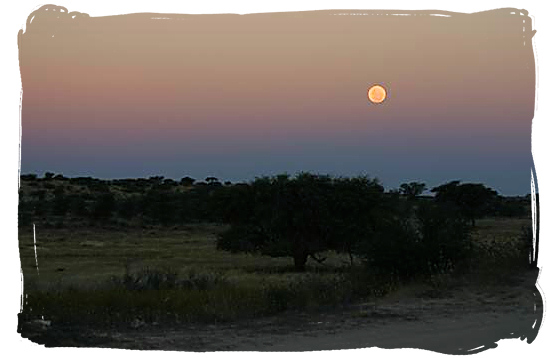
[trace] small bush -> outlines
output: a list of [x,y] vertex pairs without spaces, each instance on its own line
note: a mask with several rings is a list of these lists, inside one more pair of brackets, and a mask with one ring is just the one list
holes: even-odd
[[177,280],[177,287],[187,289],[205,290],[212,289],[218,287],[224,287],[228,285],[228,283],[225,276],[221,274],[217,273],[207,272],[201,272],[189,271],[186,277]]
[[126,272],[120,281],[127,290],[150,290],[173,289],[176,285],[176,275],[174,272],[157,270],[157,269],[146,268],[135,273]]

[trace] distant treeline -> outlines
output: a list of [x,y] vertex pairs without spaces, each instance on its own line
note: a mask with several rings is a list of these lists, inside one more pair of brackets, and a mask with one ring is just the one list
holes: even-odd
[[475,226],[477,219],[487,216],[498,217],[529,217],[530,197],[504,197],[482,184],[452,181],[430,189],[434,196],[421,196],[427,189],[425,184],[416,182],[404,183],[397,189],[387,191],[378,180],[363,176],[349,178],[303,173],[293,176],[285,174],[268,177],[261,177],[249,182],[232,184],[210,176],[201,183],[187,176],[178,181],[158,176],[141,179],[102,180],[89,177],[69,178],[47,172],[43,179],[31,174],[21,176],[19,223],[21,227],[33,224],[56,227],[73,226],[118,225],[122,226],[181,225],[204,222],[226,224],[227,228],[217,239],[218,249],[234,252],[254,252],[275,257],[280,256],[291,256],[298,271],[304,270],[308,258],[323,262],[319,254],[331,250],[359,258],[373,267],[399,276],[449,270],[460,260],[469,255],[471,228]]
[[[190,177],[175,180],[157,176],[146,178],[105,180],[89,177],[79,177],[69,178],[62,175],[48,172],[42,177],[32,174],[21,175],[21,186],[19,194],[19,225],[24,226],[33,223],[41,223],[46,225],[95,224],[105,223],[127,225],[173,225],[206,222],[228,222],[226,217],[250,211],[251,205],[242,201],[236,194],[271,179],[266,177],[258,178],[254,181],[238,183],[224,182],[214,177],[208,177],[203,181],[198,181]],[[390,202],[395,199],[429,201],[440,199],[454,203],[462,209],[460,213],[474,224],[476,218],[487,216],[514,217],[525,217],[530,215],[530,196],[516,197],[503,197],[481,184],[462,183],[455,181],[433,188],[434,197],[421,196],[427,189],[424,183],[403,183],[399,189],[385,190],[377,180],[373,178],[377,190],[380,194],[375,200]],[[336,178],[305,173],[293,179],[309,177],[331,181],[333,185],[346,183],[347,181],[360,180],[366,185],[365,178]],[[348,192],[337,195],[362,195],[360,185],[356,188],[347,188]],[[343,198],[335,197],[334,205],[340,203]],[[285,174],[271,178],[292,178]],[[318,196],[326,195],[320,190]],[[299,210],[296,205],[293,210]]]

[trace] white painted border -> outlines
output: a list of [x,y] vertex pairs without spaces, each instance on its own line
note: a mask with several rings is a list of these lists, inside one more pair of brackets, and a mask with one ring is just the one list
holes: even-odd
[[[540,282],[542,286],[549,287],[545,266],[550,248],[543,241],[550,231],[545,224],[550,220],[550,210],[549,199],[545,195],[549,189],[549,161],[547,155],[550,130],[548,103],[545,99],[548,95],[549,71],[546,66],[550,57],[549,39],[550,15],[543,1],[537,0],[507,1],[456,1],[451,3],[431,0],[400,1],[388,0],[383,2],[338,0],[294,1],[283,0],[273,1],[174,1],[160,0],[142,1],[82,0],[66,1],[52,2],[65,7],[70,11],[78,11],[94,16],[100,16],[142,12],[171,13],[247,13],[316,10],[329,9],[388,9],[421,10],[432,9],[459,12],[474,12],[506,7],[514,7],[528,10],[533,19],[533,26],[537,33],[534,39],[538,81],[538,88],[535,118],[533,124],[533,151],[540,196],[540,243],[539,266],[541,270]],[[9,345],[3,345],[3,351],[20,355],[39,355],[43,357],[68,357],[76,355],[94,357],[98,354],[115,357],[140,356],[154,357],[160,352],[150,352],[86,349],[45,349],[21,338],[16,331],[17,319],[16,315],[20,307],[21,276],[17,237],[17,192],[19,176],[19,139],[20,93],[21,85],[18,64],[17,33],[24,25],[29,14],[36,9],[48,3],[34,0],[20,0],[2,5],[1,40],[2,62],[0,80],[2,87],[1,105],[3,126],[0,135],[2,163],[0,209],[3,234],[1,255],[3,296],[0,307],[2,311],[0,322],[2,342]],[[545,319],[534,344],[528,345],[519,341],[501,341],[498,348],[481,353],[485,357],[517,356],[523,354],[541,354],[548,345],[549,321]],[[398,356],[415,357],[436,356],[436,353],[418,350],[389,350],[369,349],[344,352],[358,357],[365,354],[389,357]],[[302,354],[311,357],[337,357],[339,351],[306,353]],[[216,353],[224,356],[239,357],[240,353]],[[198,355],[191,353],[164,353],[164,355]],[[284,353],[295,357],[299,354]],[[250,356],[258,353],[245,353]]]

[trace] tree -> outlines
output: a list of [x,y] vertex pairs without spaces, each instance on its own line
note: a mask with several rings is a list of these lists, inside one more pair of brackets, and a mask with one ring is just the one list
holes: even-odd
[[179,199],[177,195],[173,193],[169,185],[162,184],[158,185],[153,185],[141,198],[141,210],[142,214],[154,223],[159,223],[163,225],[167,225],[173,223],[176,215],[176,210]]
[[456,206],[463,217],[469,220],[472,226],[475,226],[475,220],[482,217],[488,213],[498,198],[498,193],[494,190],[486,187],[482,184],[468,183],[460,184],[460,181],[453,181],[431,189],[436,194],[435,198],[437,202],[451,204]]
[[262,177],[245,186],[239,185],[225,188],[226,204],[221,204],[226,210],[223,217],[232,227],[218,238],[217,245],[219,249],[235,252],[256,252],[274,257],[288,256],[292,257],[296,271],[304,271],[308,257],[320,261],[317,254],[330,249],[351,253],[360,240],[367,237],[374,225],[370,217],[374,215],[377,199],[383,194],[383,187],[376,182],[365,178],[343,179],[335,179],[329,176],[302,173],[292,178],[285,174],[272,177]]
[[239,215],[233,223],[231,229],[218,239],[218,248],[230,251],[253,251],[274,257],[289,256],[293,258],[296,271],[304,271],[308,257],[317,253],[328,249],[327,228],[323,226],[327,224],[330,216],[327,210],[328,206],[326,201],[329,196],[321,194],[327,189],[326,184],[331,180],[326,177],[321,177],[308,174],[301,174],[292,179],[285,175],[274,177],[267,177],[257,178],[238,198],[232,198],[241,203],[250,215],[246,217]]
[[44,175],[44,178],[45,180],[49,180],[53,179],[53,178],[55,174],[55,173],[50,172],[46,172]]
[[193,184],[196,180],[188,176],[187,176],[185,177],[184,177],[180,180],[180,184],[184,186],[192,186]]
[[172,179],[171,179],[167,178],[169,179],[164,179],[163,184],[164,185],[168,186],[172,186],[176,185],[176,182]]
[[218,178],[211,176],[206,178],[205,177],[205,182],[206,181],[208,185],[215,186],[220,186],[221,184]]
[[35,174],[24,174],[20,176],[21,180],[34,181],[37,179],[37,175]]
[[380,217],[387,215],[386,204],[387,200],[384,196],[384,188],[376,179],[372,180],[367,177],[357,177],[355,178],[341,178],[334,180],[334,196],[331,201],[332,222],[331,226],[332,234],[331,238],[333,241],[330,246],[337,252],[345,253],[349,256],[351,265],[353,263],[353,256],[356,255],[368,245],[367,239],[371,238],[376,230]]
[[446,272],[456,267],[468,254],[471,247],[469,228],[467,223],[456,213],[455,208],[435,202],[420,202],[411,216],[386,216],[380,222],[368,247],[361,254],[369,268],[381,273],[394,275],[404,279],[410,279],[420,274],[430,274]]
[[148,178],[149,183],[152,185],[158,185],[162,184],[164,180],[164,176],[152,176]]
[[415,182],[411,182],[409,183],[405,183],[401,184],[399,191],[401,194],[405,195],[408,199],[413,200],[417,198],[420,195],[426,190],[426,184],[424,183]]
[[507,197],[499,196],[497,201],[495,203],[494,209],[494,213],[496,216],[507,217],[527,217],[530,213],[530,205],[531,207],[530,199],[526,199],[523,197]]

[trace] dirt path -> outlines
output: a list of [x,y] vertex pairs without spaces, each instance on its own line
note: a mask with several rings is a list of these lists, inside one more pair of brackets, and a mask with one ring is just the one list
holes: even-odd
[[[389,318],[344,317],[338,322],[309,320],[300,326],[288,327],[288,322],[281,326],[267,320],[262,327],[256,323],[249,327],[225,326],[210,326],[206,328],[186,327],[167,329],[146,328],[132,332],[96,333],[92,341],[104,338],[108,339],[96,346],[114,348],[197,351],[301,351],[347,349],[371,347],[394,348],[421,348],[446,353],[466,352],[480,346],[492,347],[492,343],[504,338],[516,338],[533,324],[534,316],[519,312],[473,313],[452,318],[444,317],[433,319],[420,318],[413,320],[393,316]],[[336,317],[318,317],[316,319],[328,318],[335,319]]]
[[393,348],[419,348],[445,353],[464,353],[481,346],[480,350],[495,347],[494,342],[504,338],[534,337],[540,323],[542,316],[542,301],[535,288],[527,284],[512,287],[497,287],[474,290],[461,288],[448,293],[445,297],[433,298],[389,297],[377,303],[365,303],[340,312],[294,313],[290,312],[273,317],[232,324],[202,325],[173,325],[169,326],[140,324],[131,327],[96,330],[79,327],[56,328],[55,325],[31,339],[52,346],[68,346],[101,347],[148,350],[209,351],[297,351],[346,349],[372,347]]

